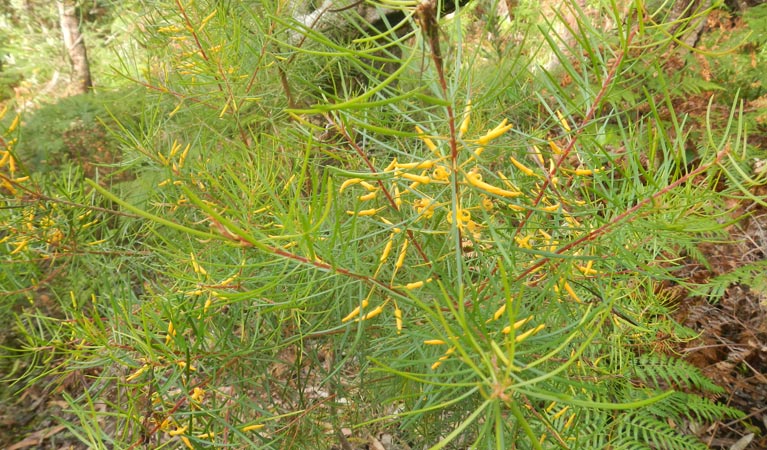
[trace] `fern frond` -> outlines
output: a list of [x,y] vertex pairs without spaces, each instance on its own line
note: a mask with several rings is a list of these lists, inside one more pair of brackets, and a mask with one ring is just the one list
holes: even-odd
[[640,411],[623,415],[617,430],[616,440],[614,444],[616,448],[637,449],[656,449],[660,448],[666,450],[693,450],[697,449],[706,450],[707,446],[694,437],[682,434],[661,420]]
[[720,275],[711,279],[705,284],[691,286],[690,291],[690,296],[698,296],[705,297],[711,301],[719,301],[723,296],[727,288],[732,284],[741,283],[747,285],[754,285],[756,281],[761,279],[767,269],[767,260],[763,260],[739,267],[725,274]]
[[704,375],[699,369],[680,359],[658,354],[646,354],[639,356],[633,367],[633,376],[650,386],[657,388],[694,389],[704,392],[715,394],[720,394],[724,392],[723,388],[715,384]]
[[706,398],[681,392],[675,392],[674,394],[646,408],[646,413],[655,416],[665,418],[670,418],[679,420],[686,419],[699,422],[712,422],[726,417],[735,418],[740,417],[744,414],[740,411],[725,405],[720,405]]

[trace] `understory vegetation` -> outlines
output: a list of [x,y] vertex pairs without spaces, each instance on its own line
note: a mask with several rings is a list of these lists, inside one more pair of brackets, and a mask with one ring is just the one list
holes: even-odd
[[[766,206],[754,190],[765,183],[765,171],[752,166],[767,157],[752,134],[764,133],[763,70],[765,57],[758,33],[724,37],[708,33],[697,48],[684,43],[701,22],[724,10],[692,7],[681,16],[657,1],[565,3],[556,13],[540,16],[533,3],[522,1],[511,17],[488,18],[497,2],[478,2],[446,17],[415,1],[380,2],[404,10],[406,26],[373,30],[351,9],[345,13],[358,30],[348,41],[297,24],[282,1],[142,1],[131,48],[112,57],[122,81],[109,91],[70,98],[21,116],[8,102],[0,119],[0,277],[3,403],[28,396],[57,402],[56,422],[68,433],[59,439],[89,448],[360,448],[389,435],[387,448],[474,449],[709,449],[702,430],[719,421],[737,421],[748,415],[719,398],[726,392],[676,353],[677,344],[696,339],[696,333],[669,318],[678,305],[668,286],[679,286],[717,300],[715,291],[677,271],[686,259],[708,264],[699,245],[726,243],[738,201]],[[767,7],[753,7],[745,20],[764,30]],[[765,266],[759,262],[740,271],[753,275]]]

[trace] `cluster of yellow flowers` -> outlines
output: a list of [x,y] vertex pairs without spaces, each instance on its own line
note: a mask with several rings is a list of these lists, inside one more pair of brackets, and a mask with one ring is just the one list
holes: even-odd
[[[41,212],[40,207],[32,206],[23,208],[20,220],[14,223],[0,223],[0,226],[6,227],[10,232],[0,238],[0,244],[8,242],[10,249],[9,255],[21,254],[29,249],[31,243],[38,242],[44,243],[51,247],[58,246],[64,236],[56,221],[56,204],[51,204],[49,210]],[[19,192],[19,185],[29,180],[29,176],[18,176],[18,165],[14,152],[14,147],[18,141],[18,137],[12,137],[20,125],[20,116],[17,114],[7,129],[0,137],[0,193],[6,193],[8,198],[17,199],[24,194]],[[4,118],[8,111],[7,107],[0,111],[0,119]],[[51,256],[44,252],[41,257],[45,258]],[[77,220],[81,220],[84,216],[79,216]],[[87,228],[90,224],[82,224]]]
[[[348,215],[379,221],[390,233],[379,259],[374,278],[388,262],[396,240],[400,242],[389,285],[394,289],[412,290],[422,287],[433,279],[396,283],[398,273],[403,266],[414,235],[418,233],[415,228],[408,228],[413,234],[403,232],[404,225],[394,224],[392,217],[404,217],[400,214],[410,209],[413,213],[411,223],[424,222],[436,216],[438,211],[449,227],[456,226],[466,241],[481,242],[489,247],[493,245],[493,241],[483,241],[483,231],[496,216],[508,212],[531,212],[560,215],[572,230],[583,226],[567,211],[584,203],[580,200],[556,194],[562,184],[557,174],[563,174],[569,179],[573,176],[587,177],[602,171],[582,168],[567,170],[558,166],[554,159],[563,154],[563,150],[553,141],[549,141],[552,156],[547,162],[539,149],[532,145],[530,156],[541,170],[533,170],[511,155],[505,156],[511,168],[518,172],[511,178],[501,171],[491,172],[484,169],[479,160],[486,146],[513,128],[506,119],[476,139],[464,139],[470,125],[471,103],[467,102],[462,121],[458,130],[456,142],[459,146],[456,156],[446,145],[437,145],[451,140],[430,136],[420,128],[415,127],[419,138],[432,154],[427,159],[404,162],[394,158],[381,172],[350,177],[341,184],[339,193],[358,186],[362,191],[356,196],[360,205],[371,204],[371,206],[347,211]],[[394,300],[390,298],[371,310],[367,310],[373,290],[343,321],[370,319],[379,315],[387,304],[392,303],[398,332],[402,330],[402,313]],[[533,249],[533,245],[547,252],[555,252],[559,245],[558,239],[541,229],[526,236],[522,231],[514,237],[518,247]],[[514,336],[515,342],[521,342],[544,328],[542,324]],[[532,320],[531,315],[502,330],[505,335],[520,328]],[[580,302],[578,295],[563,278],[558,284],[571,298]],[[524,191],[516,186],[512,179],[529,181],[535,187]],[[595,274],[591,261],[585,266],[576,266],[583,274]],[[437,367],[456,350],[451,346],[433,367]],[[429,229],[430,234],[447,234],[445,227],[438,225],[437,230]],[[436,345],[447,344],[441,340],[429,340],[425,344]],[[497,320],[503,313],[505,305],[495,313],[493,320]],[[560,115],[562,126],[566,131],[570,130],[568,124]],[[483,179],[487,174],[493,175],[494,181]],[[440,199],[446,192],[451,194],[447,200]],[[398,214],[386,214],[395,209]],[[441,187],[437,189],[427,188],[435,185]],[[421,231],[429,226],[420,226]]]
[[[17,166],[13,151],[14,146],[18,141],[18,137],[11,138],[20,123],[20,116],[16,115],[6,131],[0,138],[0,187],[4,190],[11,195],[15,195],[18,189],[13,185],[26,181],[29,177],[17,177]],[[7,105],[0,113],[0,120],[9,112]]]
[[[189,424],[182,425],[171,415],[169,415],[161,421],[154,418],[150,419],[155,425],[157,430],[164,432],[170,439],[177,438],[183,443],[186,448],[192,449],[196,448],[191,441],[190,436],[197,440],[202,440],[213,441],[216,437],[218,433],[210,431],[203,433],[193,434]],[[203,409],[207,392],[201,387],[198,386],[193,388],[187,394],[188,401],[192,410],[199,410]],[[262,423],[240,426],[239,429],[242,433],[260,430],[266,426]],[[155,392],[152,396],[152,402],[153,406],[159,406],[163,404],[163,400],[159,394]]]

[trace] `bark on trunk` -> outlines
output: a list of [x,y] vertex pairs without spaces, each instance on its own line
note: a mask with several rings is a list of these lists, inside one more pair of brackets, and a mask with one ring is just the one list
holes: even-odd
[[87,93],[92,89],[92,80],[91,75],[84,38],[80,31],[80,23],[77,11],[75,0],[57,0],[61,29],[62,29],[63,41],[68,53],[74,74],[73,85],[73,90],[75,94]]

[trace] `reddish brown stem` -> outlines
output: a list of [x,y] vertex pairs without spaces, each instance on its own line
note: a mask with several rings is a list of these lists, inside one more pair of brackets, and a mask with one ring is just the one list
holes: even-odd
[[[613,219],[608,223],[592,231],[586,235],[556,250],[554,253],[560,255],[586,242],[593,240],[599,236],[604,234],[619,223],[627,219],[628,223],[633,219],[629,217],[634,214],[640,209],[661,197],[670,191],[709,169],[720,162],[723,157],[729,152],[730,148],[727,146],[718,152],[714,160],[707,164],[699,166],[697,169],[689,173],[647,198],[641,201],[634,206],[625,211]],[[542,259],[527,269],[515,279],[518,281],[522,279],[542,265],[550,261],[552,259],[547,257]]]

